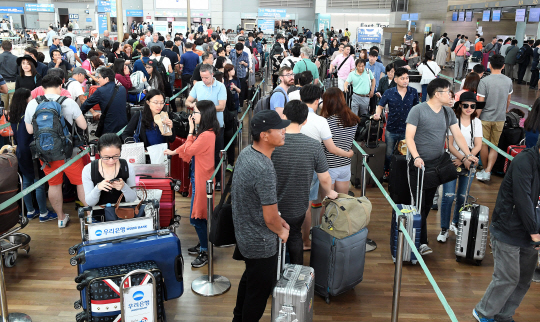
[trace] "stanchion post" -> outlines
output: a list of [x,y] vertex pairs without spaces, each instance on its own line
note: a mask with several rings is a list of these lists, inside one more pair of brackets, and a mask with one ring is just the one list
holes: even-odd
[[250,127],[252,116],[253,110],[251,106],[252,105],[248,105],[249,110],[248,113],[248,145],[252,144],[251,125]]
[[400,227],[402,224],[405,228],[407,224],[407,217],[401,214],[398,218],[398,237],[395,266],[394,283],[393,291],[392,310],[391,322],[397,322],[399,313],[399,300],[400,296],[402,275],[403,259],[403,252],[405,239],[404,234]]
[[[227,158],[227,150],[221,150],[220,152],[220,156],[223,160],[221,164],[221,195],[223,198],[223,193],[225,189],[224,189],[226,181],[226,176]],[[210,211],[209,214],[211,213]]]
[[241,126],[241,129],[238,134],[237,137],[238,153],[234,155],[238,156],[240,153],[242,149],[243,143],[243,125],[243,121],[242,119],[242,123],[238,123],[240,129]]
[[[213,262],[213,246],[209,239],[208,241],[208,275],[204,275],[199,277],[192,282],[192,291],[199,295],[209,297],[223,294],[229,290],[231,286],[230,280],[223,276],[218,275],[214,275]],[[213,180],[208,180],[206,185],[208,214],[207,219],[207,235],[210,236],[211,219],[211,215],[213,212]]]
[[365,164],[366,166],[368,155],[363,153],[362,158],[362,196],[365,197],[366,193],[367,170]]

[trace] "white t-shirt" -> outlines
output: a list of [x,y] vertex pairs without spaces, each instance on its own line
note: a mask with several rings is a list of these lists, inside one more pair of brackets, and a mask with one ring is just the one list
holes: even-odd
[[81,103],[79,100],[79,95],[84,95],[84,91],[82,87],[82,84],[75,80],[71,79],[67,82],[68,85],[66,89],[66,90],[70,92],[71,96],[80,107]]
[[300,91],[301,90],[296,90],[288,94],[289,100],[289,101],[296,100],[301,100]]
[[159,62],[161,59],[161,57],[163,57],[163,61],[162,62],[167,72],[169,72],[169,67],[171,64],[171,62],[169,58],[162,55],[159,57],[155,57],[157,56],[154,55],[150,56],[150,59],[154,59]]
[[[478,138],[483,138],[483,132],[481,120],[479,118],[475,118],[468,127],[461,124],[461,131],[463,135],[470,150],[474,147],[474,143],[471,139],[471,134],[475,138],[480,137]],[[454,139],[453,146],[459,151],[461,151]],[[450,152],[451,160],[456,159],[456,157]],[[448,136],[452,136],[451,130],[448,130]]]
[[293,65],[290,63],[292,62],[295,64],[302,60],[302,58],[300,57],[288,56],[290,57],[285,58],[280,65],[280,68],[285,66],[293,68]]
[[441,70],[437,63],[433,61],[428,61],[428,66],[427,66],[423,63],[420,64],[417,68],[417,70],[420,74],[422,76],[420,84],[422,85],[425,84],[429,84],[433,79],[437,78],[437,76],[440,72]]
[[332,138],[332,134],[329,125],[327,121],[324,117],[318,115],[309,107],[309,111],[306,125],[302,126],[301,133],[310,137],[322,143],[322,141]]
[[432,36],[429,36],[425,38],[425,44],[426,46],[430,46],[431,49],[433,45],[432,44]]

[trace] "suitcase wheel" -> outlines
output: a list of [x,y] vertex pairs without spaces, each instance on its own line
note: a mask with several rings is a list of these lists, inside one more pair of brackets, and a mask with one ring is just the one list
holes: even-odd
[[17,252],[15,251],[13,252],[9,252],[5,255],[4,262],[6,267],[10,267],[9,268],[14,266],[17,258]]
[[412,264],[415,265],[417,264],[417,260],[415,260],[411,261]]
[[482,260],[476,260],[475,263],[476,266],[481,266]]
[[456,256],[456,262],[461,262],[462,258],[460,256]]
[[70,256],[71,254],[72,256],[76,255],[76,251],[75,247],[70,247],[68,251]]
[[187,192],[183,192],[180,194],[184,197],[186,197],[190,194]]
[[82,301],[80,300],[78,300],[74,302],[74,309],[78,310],[82,308]]

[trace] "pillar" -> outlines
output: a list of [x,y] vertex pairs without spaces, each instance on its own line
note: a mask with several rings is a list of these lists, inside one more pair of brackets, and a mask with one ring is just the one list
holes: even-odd
[[116,3],[116,17],[117,25],[118,37],[118,41],[121,42],[123,38],[124,31],[123,22],[123,15],[124,17],[123,11],[122,0],[117,0]]
[[523,45],[525,33],[527,17],[525,17],[525,22],[517,22],[516,31],[516,38],[518,42],[518,47],[520,47]]

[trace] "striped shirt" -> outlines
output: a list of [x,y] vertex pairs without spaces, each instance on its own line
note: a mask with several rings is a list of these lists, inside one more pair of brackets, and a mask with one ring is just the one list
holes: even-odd
[[[357,125],[350,127],[344,127],[339,124],[339,117],[335,115],[331,115],[327,120],[332,134],[332,138],[334,143],[337,147],[342,149],[348,152],[352,147],[353,140],[357,129]],[[352,164],[350,158],[337,156],[331,153],[324,146],[324,151],[326,156],[329,168],[336,168]]]

